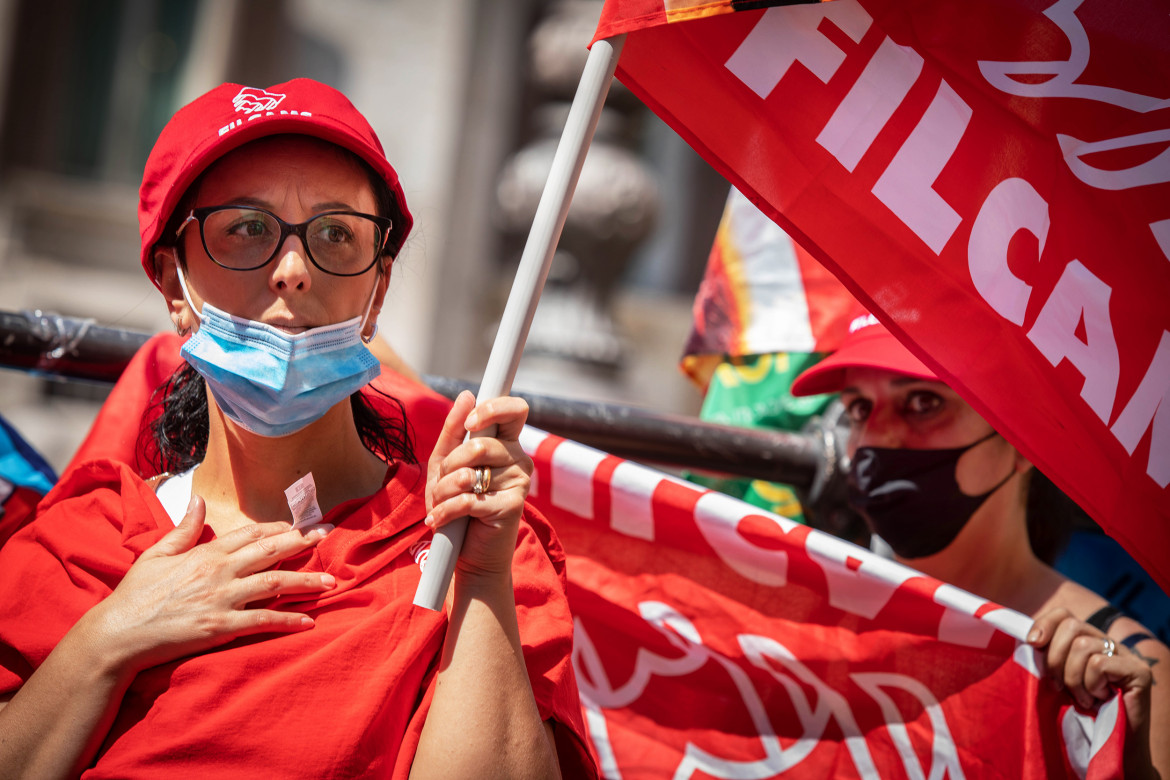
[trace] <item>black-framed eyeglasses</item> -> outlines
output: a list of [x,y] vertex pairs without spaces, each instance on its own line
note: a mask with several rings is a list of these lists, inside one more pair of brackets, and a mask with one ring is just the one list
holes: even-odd
[[385,248],[392,226],[390,218],[349,211],[326,211],[298,224],[289,224],[267,210],[258,207],[228,204],[193,209],[176,233],[177,238],[192,220],[198,223],[204,250],[216,264],[227,269],[243,271],[258,269],[271,262],[290,234],[300,238],[310,261],[325,273],[338,276],[357,276],[369,270]]

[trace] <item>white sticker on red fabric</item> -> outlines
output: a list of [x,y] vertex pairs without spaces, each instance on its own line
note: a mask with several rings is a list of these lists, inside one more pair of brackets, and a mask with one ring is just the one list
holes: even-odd
[[322,522],[323,516],[317,501],[317,494],[314,480],[311,472],[295,482],[284,491],[293,519],[293,528],[297,529],[316,524]]

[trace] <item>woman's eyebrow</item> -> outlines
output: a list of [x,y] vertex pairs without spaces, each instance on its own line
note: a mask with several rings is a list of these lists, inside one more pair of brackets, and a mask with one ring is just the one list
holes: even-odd
[[[275,213],[275,206],[270,202],[251,196],[232,197],[224,201],[222,205],[233,205],[250,206],[267,210]],[[327,201],[313,204],[312,209],[315,213],[327,211],[352,211],[357,210],[349,203],[338,201]]]
[[313,210],[317,212],[335,210],[349,210],[356,211],[351,204],[338,201],[330,201],[319,203],[313,205]]
[[223,203],[225,205],[232,205],[251,206],[268,210],[272,210],[272,204],[259,198],[244,196],[226,199]]

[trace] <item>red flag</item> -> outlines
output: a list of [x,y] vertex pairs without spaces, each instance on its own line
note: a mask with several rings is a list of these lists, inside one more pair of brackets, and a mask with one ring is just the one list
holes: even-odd
[[[1070,697],[1041,680],[1035,651],[1019,642],[1032,620],[775,514],[528,427],[520,440],[536,465],[530,496],[556,527],[568,556],[569,598],[576,621],[574,659],[590,734],[608,778],[712,777],[767,778],[789,769],[811,777],[965,777],[1112,777],[1121,765],[1126,720],[1117,696],[1093,714],[1076,710]],[[180,364],[178,336],[163,334],[152,338],[127,366],[74,463],[93,456],[133,461],[136,435],[152,415],[145,409],[151,386]],[[402,400],[423,449],[431,447],[450,402],[388,370],[374,384]]]
[[608,0],[596,37],[628,33],[617,76],[755,203],[833,272],[928,364],[1082,506],[1170,592],[1170,149],[1170,16],[1163,1],[1134,0],[1122,12],[1079,0],[1004,0],[1000,2],[853,0],[732,13],[738,2],[702,3]]
[[1032,620],[826,534],[573,442],[528,428],[521,441],[537,465],[532,499],[553,522],[568,554],[569,598],[575,617],[574,662],[592,740],[607,778],[770,778],[788,771],[803,777],[1119,777],[1125,724],[1118,694],[1093,715],[1075,710],[1070,697],[1040,678],[1036,652],[1020,641]]
[[795,242],[777,225],[734,188],[730,191],[694,306],[694,320],[681,363],[683,370],[700,386],[705,388],[717,364],[726,358],[771,353],[805,353],[833,351],[847,332],[849,321],[866,312],[832,274]]

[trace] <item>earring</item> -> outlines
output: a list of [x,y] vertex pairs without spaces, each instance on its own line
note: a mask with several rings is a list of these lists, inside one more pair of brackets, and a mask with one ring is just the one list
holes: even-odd
[[364,344],[369,344],[376,337],[378,330],[378,323],[375,321],[373,329],[369,336],[362,335],[361,339]]

